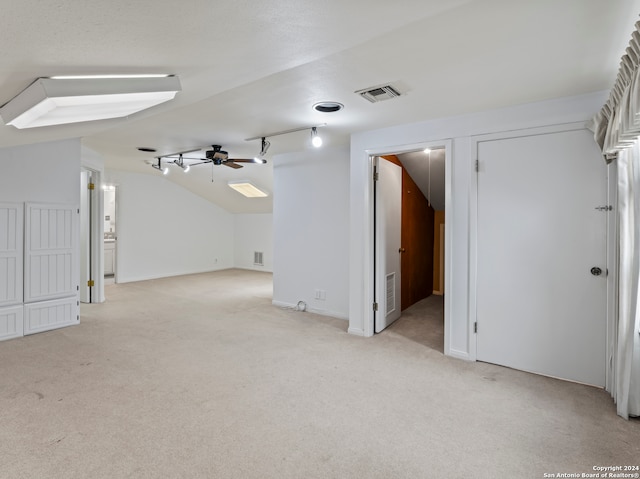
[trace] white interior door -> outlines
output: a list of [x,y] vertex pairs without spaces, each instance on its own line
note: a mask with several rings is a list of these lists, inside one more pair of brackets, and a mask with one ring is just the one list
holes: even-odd
[[400,265],[402,194],[402,167],[378,157],[375,159],[378,178],[375,184],[375,228],[376,232],[375,263],[376,287],[375,296],[378,308],[375,314],[375,333],[380,332],[401,316],[400,298],[401,286]]
[[[595,209],[606,204],[606,169],[588,130],[573,131],[480,142],[478,146],[477,289],[477,359],[483,361],[550,376],[601,386],[605,384],[606,302],[606,212]],[[602,275],[592,275],[591,268],[600,268]]]

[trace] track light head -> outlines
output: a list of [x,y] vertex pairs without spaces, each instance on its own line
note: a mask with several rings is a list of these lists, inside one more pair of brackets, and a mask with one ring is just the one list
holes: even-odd
[[261,146],[260,157],[264,157],[266,155],[271,143],[267,140],[266,141],[266,137],[262,137],[261,140]]
[[316,127],[312,127],[311,132],[312,145],[317,148],[321,147],[323,142],[321,137],[318,134],[317,129]]
[[161,162],[161,158],[157,158],[157,164],[151,164],[152,167],[162,172],[164,174],[162,175],[167,175],[169,173],[169,169],[168,167],[164,167],[163,169]]

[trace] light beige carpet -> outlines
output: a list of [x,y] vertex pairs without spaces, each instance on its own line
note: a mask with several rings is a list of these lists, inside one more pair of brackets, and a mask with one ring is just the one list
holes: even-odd
[[[400,321],[387,331],[369,340],[346,334],[347,322],[271,306],[271,275],[230,269],[220,272],[109,286],[104,305],[83,305],[81,325],[0,343],[0,478],[542,478],[544,473],[587,473],[597,466],[640,464],[640,422],[620,419],[606,391],[480,363],[469,363],[443,356],[430,332],[410,335]],[[438,301],[430,305],[417,304],[406,315],[415,323],[408,329],[419,329],[419,315],[411,316],[422,307],[438,310]]]

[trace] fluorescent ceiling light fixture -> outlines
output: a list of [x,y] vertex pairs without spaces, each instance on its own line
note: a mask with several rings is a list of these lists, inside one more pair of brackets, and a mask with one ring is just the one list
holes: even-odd
[[66,75],[52,76],[47,78],[58,80],[81,79],[111,79],[134,78],[163,78],[171,75],[165,74],[130,74],[132,75],[124,74],[113,74],[111,75]]
[[427,149],[426,147],[423,151],[425,152],[423,153],[430,154],[432,150],[431,149],[427,147]]
[[22,92],[0,108],[0,115],[5,123],[20,129],[124,117],[170,100],[182,89],[177,76],[165,76],[150,78],[94,78],[57,79],[51,78],[39,78]]
[[228,181],[228,186],[232,188],[247,197],[251,198],[260,197],[265,197],[269,195],[261,190],[251,183],[247,181]]

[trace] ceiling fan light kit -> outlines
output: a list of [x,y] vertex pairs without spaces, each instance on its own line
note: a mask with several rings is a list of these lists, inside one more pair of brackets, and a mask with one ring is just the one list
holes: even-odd
[[0,108],[0,115],[5,123],[20,129],[124,117],[173,99],[181,89],[178,76],[165,75],[148,77],[134,76],[64,77],[39,78],[20,93]]

